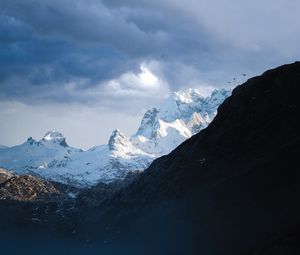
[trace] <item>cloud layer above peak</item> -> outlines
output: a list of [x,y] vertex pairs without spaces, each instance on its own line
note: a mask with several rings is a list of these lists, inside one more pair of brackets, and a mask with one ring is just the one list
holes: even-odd
[[[265,68],[296,59],[299,55],[298,46],[300,42],[300,19],[298,13],[300,6],[299,1],[267,0],[260,1],[214,0],[188,1],[166,0],[140,1],[130,0],[81,0],[77,1],[65,0],[2,0],[0,4],[0,57],[0,94],[1,98],[11,98],[25,102],[82,100],[83,102],[90,101],[90,98],[82,98],[82,91],[99,89],[98,94],[109,87],[125,96],[144,96],[140,93],[134,94],[131,86],[143,86],[138,73],[143,63],[156,63],[160,82],[169,85],[171,90],[198,84],[208,84],[216,86],[226,86],[229,79],[242,72],[257,73]],[[98,87],[101,83],[103,88]]]

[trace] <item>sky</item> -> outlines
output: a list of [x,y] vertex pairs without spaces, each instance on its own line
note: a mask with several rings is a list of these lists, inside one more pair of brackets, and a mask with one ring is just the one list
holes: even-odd
[[117,127],[127,135],[132,135],[137,129],[145,110],[158,105],[173,91],[189,88],[199,88],[206,95],[214,88],[227,88],[237,85],[232,80],[245,74],[249,77],[260,74],[266,70],[287,63],[293,62],[300,59],[300,0],[150,0],[0,0],[0,144],[11,146],[22,143],[30,136],[39,139],[49,130],[60,130],[67,138],[69,144],[76,147],[87,148],[107,142],[112,131]]

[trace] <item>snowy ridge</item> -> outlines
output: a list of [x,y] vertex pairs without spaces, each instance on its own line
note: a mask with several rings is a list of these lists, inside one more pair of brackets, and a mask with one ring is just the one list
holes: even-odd
[[109,182],[125,178],[128,172],[133,171],[141,171],[148,167],[155,158],[167,154],[181,143],[208,125],[216,115],[217,108],[231,92],[223,89],[213,91],[210,97],[203,97],[196,88],[173,93],[160,107],[151,109],[146,112],[135,135],[128,138],[121,131],[117,129],[113,131],[107,145],[101,145],[85,151],[68,146],[66,139],[62,134],[56,131],[49,131],[41,140],[37,141],[30,137],[26,142],[18,146],[1,148],[0,151],[0,166],[10,170],[18,174],[29,174],[38,175],[47,179],[80,186],[86,186],[95,184],[98,182]]
[[186,91],[175,92],[158,108],[154,108],[146,112],[141,122],[141,124],[135,136],[131,138],[132,142],[139,148],[149,153],[153,154],[157,157],[168,153],[185,140],[198,132],[209,124],[215,116],[217,112],[217,108],[231,93],[231,91],[223,89],[213,91],[210,97],[203,97],[197,89],[190,89]]

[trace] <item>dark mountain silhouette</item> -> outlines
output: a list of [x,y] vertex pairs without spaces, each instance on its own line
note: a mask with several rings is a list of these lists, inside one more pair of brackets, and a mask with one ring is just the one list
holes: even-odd
[[88,212],[85,223],[88,230],[95,229],[111,229],[117,233],[130,225],[133,233],[137,233],[137,239],[140,243],[144,240],[152,240],[156,244],[160,242],[166,246],[165,252],[160,244],[156,248],[162,253],[184,252],[202,254],[257,254],[289,254],[299,252],[300,207],[297,201],[300,194],[299,150],[300,146],[299,124],[300,102],[300,61],[265,72],[262,76],[253,78],[235,89],[230,97],[219,107],[217,116],[209,127],[185,142],[168,155],[158,159],[134,182],[115,194],[92,213]]
[[[300,194],[299,150],[300,142],[300,121],[298,120],[300,111],[300,61],[265,72],[263,75],[251,79],[234,89],[232,95],[219,107],[217,116],[208,127],[182,144],[169,154],[154,161],[150,167],[123,187],[119,185],[115,191],[111,185],[107,191],[104,186],[100,185],[81,194],[72,209],[64,207],[64,214],[57,223],[57,217],[47,216],[48,223],[40,224],[39,229],[45,231],[56,224],[78,242],[87,242],[96,249],[103,242],[111,254],[233,254],[300,254],[300,207],[298,201]],[[26,212],[27,218],[35,204],[33,203]],[[19,221],[22,214],[22,205],[18,209]],[[92,202],[87,198],[92,194]],[[58,210],[52,210],[53,216]],[[69,219],[65,224],[63,218]],[[6,209],[2,206],[1,211]]]

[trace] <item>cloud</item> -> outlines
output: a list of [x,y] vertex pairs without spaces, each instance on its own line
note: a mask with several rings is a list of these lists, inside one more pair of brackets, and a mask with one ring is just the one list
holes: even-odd
[[[168,42],[168,38],[164,32],[159,30],[147,31],[142,30],[133,22],[128,21],[127,19],[131,12],[121,9],[109,9],[102,4],[101,1],[93,1],[89,0],[85,1],[80,0],[75,2],[70,0],[59,1],[57,0],[48,1],[32,0],[16,1],[14,2],[3,0],[2,7],[2,12],[6,15],[11,16],[29,25],[39,38],[58,38],[78,44],[84,45],[86,44],[95,44],[91,46],[106,46],[135,55],[144,54]],[[122,38],[126,38],[126,40],[119,40]],[[148,39],[152,39],[151,44]]]
[[[219,39],[224,40],[233,45],[249,51],[261,51],[268,47],[280,54],[293,54],[298,53],[294,39],[300,41],[299,31],[300,29],[300,19],[298,14],[300,7],[299,1],[271,0],[256,1],[224,0],[203,0],[201,1],[189,0],[183,4],[183,1],[174,0],[176,1],[165,0],[168,4],[176,7],[186,12],[201,24],[214,33]],[[199,8],[194,8],[195,5]]]
[[[163,66],[165,62],[178,61],[183,63],[190,62],[198,63],[196,55],[209,49],[209,41],[200,39],[206,33],[200,34],[194,39],[193,25],[184,17],[179,15],[175,18],[171,12],[165,12],[159,9],[153,9],[121,7],[111,8],[100,1],[68,1],[50,1],[28,0],[14,2],[3,0],[0,4],[2,12],[0,20],[4,38],[0,53],[3,64],[0,68],[1,78],[2,78],[0,94],[4,98],[12,99],[34,104],[51,100],[55,102],[77,100],[84,103],[93,100],[77,96],[76,91],[81,92],[87,90],[99,89],[100,84],[107,88],[106,84],[121,78],[122,85],[119,89],[125,94],[125,87],[130,95],[129,84],[123,79],[130,79],[130,74],[138,72],[142,64],[146,62],[156,62]],[[131,87],[133,82],[140,83],[133,86],[144,86],[140,78],[134,79],[131,74]],[[7,30],[11,35],[5,36]]]
[[[289,55],[298,54],[297,47],[295,41],[299,42],[300,19],[298,14],[300,7],[300,2],[295,0],[290,1],[282,0],[256,0],[250,1],[242,0],[188,0],[184,1],[178,0],[154,0],[150,2],[145,0],[104,0],[105,4],[115,8],[118,6],[130,6],[130,8],[153,8],[159,8],[176,13],[185,14],[192,20],[198,23],[198,28],[204,29],[216,39],[247,51],[255,51],[264,50],[268,47],[275,50],[277,54]],[[196,34],[200,30],[195,30]],[[289,48],[284,46],[291,46]]]
[[[128,72],[121,75],[117,78],[109,81],[104,84],[103,85],[105,91],[113,96],[126,96],[124,97],[138,96],[143,98],[148,97],[159,97],[157,98],[165,97],[170,91],[167,83],[153,73],[149,68],[147,64],[143,63],[140,66],[140,70],[136,73],[132,72]],[[157,65],[157,63],[150,63],[149,66]]]

